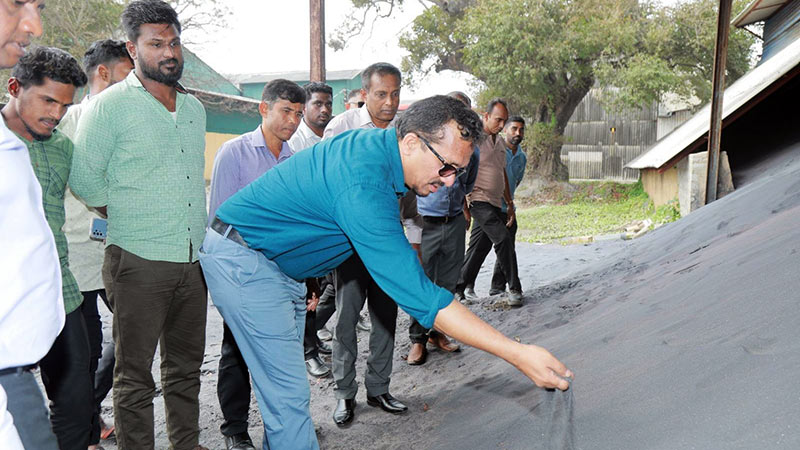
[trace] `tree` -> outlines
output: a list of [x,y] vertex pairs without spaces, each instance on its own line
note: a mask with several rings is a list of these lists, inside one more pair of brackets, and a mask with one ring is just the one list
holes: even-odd
[[[125,39],[119,24],[121,15],[125,5],[131,0],[61,0],[48,3],[43,15],[44,35],[36,42],[41,45],[56,47],[67,51],[80,59],[91,43],[100,39],[112,38]],[[230,14],[230,9],[220,0],[168,0],[178,13],[181,22],[183,34],[204,30],[223,28],[227,26],[227,18]]]
[[[403,36],[399,44],[409,52],[401,67],[410,80],[433,71],[454,70],[470,73],[486,84],[480,98],[500,96],[508,99],[512,110],[532,120],[528,139],[529,161],[533,170],[541,176],[565,179],[568,173],[559,156],[564,128],[575,109],[594,83],[619,88],[619,93],[609,105],[616,108],[634,107],[657,100],[666,92],[674,92],[684,97],[709,98],[716,19],[715,0],[692,0],[673,6],[660,6],[647,0],[443,0],[423,2],[428,6],[415,20],[410,31]],[[735,29],[730,38],[727,68],[729,81],[733,81],[749,69],[752,35]],[[353,0],[359,11],[377,8],[375,1]],[[401,0],[382,0],[384,11],[387,3],[403,4]],[[743,8],[746,0],[736,0],[735,10]]]

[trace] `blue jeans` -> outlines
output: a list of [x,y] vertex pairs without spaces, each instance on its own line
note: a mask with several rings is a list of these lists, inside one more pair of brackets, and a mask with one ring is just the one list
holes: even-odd
[[276,264],[261,253],[242,246],[209,229],[200,252],[200,261],[213,302],[231,331],[250,371],[265,430],[263,449],[319,449],[309,409],[310,389],[306,375],[303,351],[303,334],[305,323],[305,285],[294,280],[282,272]]

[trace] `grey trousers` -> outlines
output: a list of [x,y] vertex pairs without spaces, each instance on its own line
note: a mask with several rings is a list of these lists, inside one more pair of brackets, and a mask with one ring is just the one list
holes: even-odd
[[[455,291],[464,257],[465,247],[466,220],[462,213],[446,220],[425,218],[422,234],[421,250],[422,256],[422,264],[426,274],[435,284],[452,292]],[[429,336],[429,330],[419,324],[412,316],[409,328],[409,337],[412,343],[426,343]],[[430,333],[436,333],[435,329]]]
[[52,431],[45,400],[32,372],[28,370],[19,369],[16,371],[0,375],[0,383],[7,396],[7,409],[13,418],[15,428],[25,449],[48,450],[58,450],[58,444],[55,436]]
[[357,346],[356,325],[365,300],[368,300],[371,326],[365,383],[368,396],[376,396],[388,393],[392,366],[397,313],[397,305],[388,295],[381,290],[369,274],[361,259],[355,253],[336,269],[334,275],[336,287],[336,309],[338,313],[332,348],[332,371],[336,384],[335,393],[336,399],[354,399],[357,391],[355,363],[358,355]]

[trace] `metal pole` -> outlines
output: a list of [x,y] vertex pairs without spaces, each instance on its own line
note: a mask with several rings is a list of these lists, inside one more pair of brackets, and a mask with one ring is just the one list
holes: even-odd
[[310,0],[310,81],[326,82],[325,56],[324,8],[324,0]]
[[717,200],[717,190],[719,171],[720,147],[722,124],[722,114],[725,77],[725,72],[732,0],[720,0],[715,49],[712,89],[711,119],[709,131],[706,194],[705,205]]

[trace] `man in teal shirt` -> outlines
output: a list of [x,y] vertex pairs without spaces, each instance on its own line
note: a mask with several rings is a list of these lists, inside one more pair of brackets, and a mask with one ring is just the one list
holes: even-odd
[[458,100],[441,95],[415,102],[398,121],[396,128],[351,130],[324,141],[278,165],[228,199],[217,211],[200,253],[203,269],[214,301],[234,335],[251,372],[273,370],[274,376],[261,378],[279,388],[273,401],[282,421],[266,424],[269,443],[265,448],[319,448],[308,409],[309,393],[302,358],[302,346],[297,337],[302,321],[297,320],[298,312],[304,308],[305,278],[323,276],[357,252],[377,284],[424,327],[433,327],[467,344],[498,355],[521,370],[538,385],[566,389],[571,372],[545,349],[509,340],[453,299],[453,294],[429,281],[404,233],[396,200],[410,189],[423,196],[452,184],[468,163],[482,126],[479,117]]
[[[505,125],[506,157],[506,171],[509,187],[509,194],[513,201],[515,192],[524,177],[527,161],[527,157],[520,145],[524,138],[525,122],[523,118],[517,115],[509,118]],[[489,295],[498,295],[505,292],[507,281],[498,261],[496,260],[494,268]],[[503,221],[508,221],[508,206],[503,198],[501,208],[501,217]],[[514,243],[517,229],[516,219],[508,229],[512,237],[512,243]],[[510,284],[520,286],[518,275],[515,283]],[[512,244],[512,251],[513,251],[516,259],[516,252]]]
[[47,354],[40,362],[43,383],[51,404],[51,423],[60,447],[66,449],[88,448],[90,436],[89,429],[92,417],[93,384],[89,369],[90,355],[85,321],[80,309],[83,299],[76,281],[69,268],[67,241],[63,229],[65,218],[64,204],[67,181],[69,177],[73,152],[72,141],[55,129],[71,104],[76,88],[84,86],[88,80],[76,59],[65,52],[55,48],[39,47],[22,57],[13,70],[8,85],[10,101],[1,111],[6,124],[27,146],[34,172],[42,188],[42,200],[46,219],[54,236],[61,266],[62,288],[66,318],[64,327]]
[[121,19],[128,38],[126,45],[136,67],[127,78],[102,92],[82,115],[77,128],[71,188],[90,207],[107,208],[108,230],[103,276],[110,304],[114,307],[113,332],[116,348],[113,394],[116,436],[120,449],[154,449],[153,406],[155,387],[151,371],[156,346],[160,343],[162,383],[171,447],[177,450],[198,449],[200,370],[204,355],[207,294],[197,256],[206,224],[204,162],[206,116],[202,104],[179,85],[183,64],[180,36],[181,27],[175,11],[161,0],[139,0],[127,4]]

